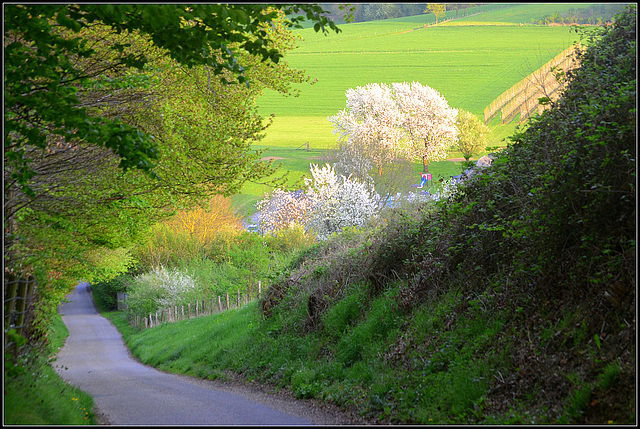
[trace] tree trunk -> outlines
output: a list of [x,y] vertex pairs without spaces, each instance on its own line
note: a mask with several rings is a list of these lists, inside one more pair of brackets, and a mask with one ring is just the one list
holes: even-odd
[[428,160],[427,156],[424,156],[423,159],[423,173],[428,173]]

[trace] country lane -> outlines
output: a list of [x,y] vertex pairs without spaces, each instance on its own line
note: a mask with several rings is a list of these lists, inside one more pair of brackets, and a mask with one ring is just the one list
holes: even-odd
[[91,395],[103,424],[124,425],[284,425],[349,424],[336,416],[326,413],[300,401],[286,400],[276,395],[240,387],[230,388],[221,383],[185,376],[170,374],[142,364],[131,356],[119,332],[111,322],[99,314],[95,308],[89,283],[80,282],[67,298],[69,302],[62,304],[59,310],[70,334],[53,365],[64,380]]

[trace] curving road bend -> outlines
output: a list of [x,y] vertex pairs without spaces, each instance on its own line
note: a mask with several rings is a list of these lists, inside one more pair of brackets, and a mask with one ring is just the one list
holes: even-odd
[[72,294],[67,297],[69,301],[61,305],[59,310],[70,333],[64,346],[59,352],[54,366],[64,380],[93,396],[101,424],[124,425],[276,425],[353,424],[331,413],[326,413],[310,405],[260,391],[226,386],[222,383],[166,373],[142,364],[132,357],[120,334],[112,323],[100,315],[95,308],[89,283],[79,283]]

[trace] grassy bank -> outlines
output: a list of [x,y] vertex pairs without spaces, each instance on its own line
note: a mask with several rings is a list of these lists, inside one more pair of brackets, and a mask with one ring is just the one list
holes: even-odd
[[[489,388],[491,376],[499,371],[505,372],[506,353],[490,353],[480,362],[471,358],[494,340],[503,322],[502,315],[489,315],[480,308],[466,315],[457,328],[443,335],[441,331],[457,301],[453,293],[431,308],[425,308],[406,320],[394,305],[393,296],[398,289],[391,289],[372,302],[356,287],[324,317],[325,328],[322,333],[304,335],[286,330],[290,321],[275,320],[265,321],[261,319],[256,302],[236,311],[165,325],[139,332],[130,331],[119,313],[106,314],[123,332],[128,346],[141,361],[167,371],[212,379],[226,379],[228,371],[244,375],[245,379],[266,383],[290,390],[299,398],[319,398],[359,412],[362,416],[383,422],[460,423],[474,421],[481,411],[478,407]],[[397,368],[394,359],[389,359],[399,338],[408,336],[402,332],[418,336],[414,340],[441,338],[446,348],[436,361],[424,361],[418,352],[410,358],[420,360],[422,371],[407,371]],[[288,316],[304,320],[306,309],[300,308]],[[509,423],[510,417],[494,417],[488,423]],[[445,366],[453,369],[445,373],[441,372]]]
[[58,314],[54,319],[48,345],[42,349],[22,349],[19,355],[8,361],[8,356],[5,350],[4,408],[4,424],[17,425],[92,425],[96,424],[93,406],[93,398],[89,395],[63,381],[56,372],[55,354],[64,343],[64,339],[68,336],[68,331]]

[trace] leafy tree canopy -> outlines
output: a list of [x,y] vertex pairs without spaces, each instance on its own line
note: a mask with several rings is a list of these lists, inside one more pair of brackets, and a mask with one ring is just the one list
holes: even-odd
[[456,145],[457,149],[461,152],[467,162],[471,156],[483,151],[486,147],[489,135],[491,131],[479,118],[470,112],[459,109],[456,121],[456,125],[459,131],[459,135]]
[[[270,5],[234,4],[225,5],[205,4],[93,4],[28,4],[5,6],[4,34],[5,40],[5,162],[10,168],[8,180],[20,183],[26,192],[34,193],[25,183],[37,173],[29,165],[24,148],[28,144],[44,150],[50,138],[80,138],[89,143],[109,148],[120,157],[120,167],[125,170],[135,168],[152,173],[153,163],[159,155],[152,136],[117,119],[107,119],[90,115],[79,103],[77,88],[71,84],[89,78],[77,65],[76,60],[91,57],[95,51],[84,37],[64,37],[63,30],[70,30],[74,33],[101,23],[111,27],[118,33],[138,32],[149,36],[154,45],[167,51],[169,56],[184,66],[207,65],[217,76],[227,69],[237,76],[238,82],[248,83],[243,65],[237,60],[238,51],[261,57],[263,61],[278,63],[283,54],[271,44],[265,25],[275,20],[279,10],[296,15],[287,20],[287,26],[299,27],[302,20],[310,19],[317,31],[338,30],[333,22],[322,16],[323,9],[316,5]],[[125,52],[131,43],[115,43],[110,49],[119,54],[113,61],[112,67],[126,66],[142,69],[149,59],[143,52]]]
[[[246,153],[251,141],[258,140],[265,127],[250,102],[265,88],[288,92],[288,82],[301,81],[301,74],[288,69],[281,56],[295,43],[286,31],[308,18],[318,31],[338,30],[317,5],[287,5],[73,4],[28,4],[4,6],[5,90],[4,132],[5,234],[5,268],[21,272],[35,270],[38,278],[41,302],[38,307],[52,312],[75,279],[89,277],[89,268],[108,259],[104,254],[120,254],[148,225],[171,214],[175,208],[205,203],[207,195],[234,193],[245,180],[254,180],[271,172],[256,154]],[[111,263],[104,276],[120,269]]]

